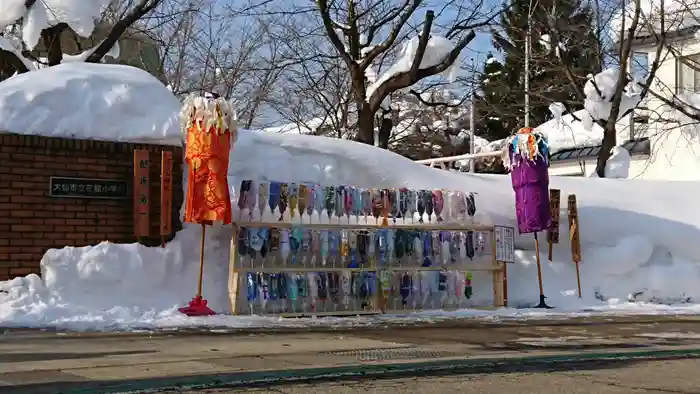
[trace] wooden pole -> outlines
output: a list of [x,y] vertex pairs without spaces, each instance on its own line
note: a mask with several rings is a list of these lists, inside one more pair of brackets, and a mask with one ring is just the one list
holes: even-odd
[[578,294],[579,298],[582,298],[582,293],[580,275],[580,271],[579,262],[575,262],[576,273],[577,281]]
[[539,288],[539,293],[541,297],[544,295],[543,287],[543,283],[541,267],[540,256],[540,250],[539,243],[536,231],[534,234],[536,250],[536,257],[537,269]]
[[197,296],[198,298],[202,298],[203,277],[204,263],[204,257],[205,239],[206,225],[202,223],[202,232],[200,244],[200,265],[199,276]]
[[238,253],[237,249],[238,243],[238,236],[239,228],[235,223],[233,226],[233,232],[231,242],[229,262],[228,288],[230,307],[231,313],[235,315],[238,314],[238,296],[240,283],[239,282],[239,271],[237,268],[237,263]]
[[539,242],[538,237],[536,231],[534,234],[536,250],[536,258],[538,278],[539,285],[540,299],[539,303],[535,308],[543,308],[550,309],[550,307],[546,304],[545,299],[546,298],[544,294],[543,285],[542,273],[541,269],[540,252]]

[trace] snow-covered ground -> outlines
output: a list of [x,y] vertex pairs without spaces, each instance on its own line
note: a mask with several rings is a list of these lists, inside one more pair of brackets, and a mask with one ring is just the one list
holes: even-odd
[[[166,248],[150,248],[135,244],[105,244],[48,251],[41,262],[42,278],[32,275],[0,283],[0,326],[40,327],[51,326],[72,329],[119,329],[179,327],[196,325],[240,327],[260,326],[357,325],[381,323],[387,319],[410,321],[468,317],[495,319],[598,314],[663,314],[700,313],[700,214],[692,197],[700,194],[699,182],[661,182],[553,177],[550,187],[562,189],[563,197],[574,192],[578,197],[583,260],[581,267],[583,299],[576,297],[576,280],[567,242],[566,215],[562,211],[560,244],[556,245],[552,264],[542,255],[545,292],[554,310],[504,309],[493,311],[464,310],[453,312],[429,311],[399,316],[297,320],[250,316],[219,316],[208,318],[187,318],[176,311],[193,296],[198,270],[199,227],[187,225]],[[144,72],[122,66],[67,64],[0,82],[0,129],[20,133],[77,136],[84,138],[127,140],[178,141],[178,103],[165,87],[139,74]],[[477,212],[498,224],[514,225],[515,217],[513,192],[508,176],[464,174],[433,169],[392,153],[350,141],[287,133],[241,130],[231,158],[229,179],[235,201],[235,188],[242,179],[277,180],[382,188],[449,189],[476,193]],[[230,229],[216,228],[207,232],[204,295],[215,310],[227,310],[227,277]],[[516,263],[509,267],[509,297],[511,308],[533,306],[538,297],[533,238],[529,235],[516,238]],[[474,275],[474,294],[490,294],[490,280]],[[106,95],[101,98],[96,93],[87,111],[84,96],[91,82]],[[17,115],[22,108],[33,115],[34,124]],[[45,120],[60,112],[59,128]],[[637,294],[637,302],[627,302],[630,295]],[[125,121],[134,122],[132,127],[123,127]],[[87,134],[91,131],[107,130],[101,134]]]

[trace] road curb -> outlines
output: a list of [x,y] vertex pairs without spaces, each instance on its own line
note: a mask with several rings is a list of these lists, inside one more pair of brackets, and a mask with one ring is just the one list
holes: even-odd
[[487,373],[566,369],[601,364],[631,361],[670,360],[700,358],[700,348],[694,349],[658,350],[572,354],[553,356],[530,356],[526,357],[436,360],[390,364],[367,364],[347,366],[310,368],[291,370],[274,370],[230,373],[202,376],[151,379],[138,381],[91,385],[87,383],[85,388],[61,391],[64,394],[78,394],[155,393],[167,390],[227,388],[276,385],[345,379],[398,377],[406,375],[452,373]]

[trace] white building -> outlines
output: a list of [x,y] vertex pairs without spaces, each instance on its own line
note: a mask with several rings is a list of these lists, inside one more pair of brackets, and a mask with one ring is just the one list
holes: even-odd
[[[650,95],[632,115],[618,123],[618,144],[628,149],[631,159],[629,178],[641,179],[678,180],[700,180],[700,128],[693,124],[682,126],[676,121],[671,109],[659,99]],[[670,33],[669,47],[661,53],[661,65],[656,73],[652,91],[668,99],[681,97],[685,94],[700,94],[700,41],[697,37],[700,27],[689,27]],[[587,176],[595,172],[596,158],[601,146],[588,145],[568,148],[552,151],[550,172],[552,175],[575,176]],[[641,36],[634,42],[634,55],[631,66],[643,69],[654,62],[657,48],[650,38]]]

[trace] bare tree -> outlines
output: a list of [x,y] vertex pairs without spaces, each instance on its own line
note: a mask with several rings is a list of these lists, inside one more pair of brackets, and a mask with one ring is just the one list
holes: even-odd
[[[482,3],[477,3],[471,10],[465,10],[462,5],[449,8],[454,4],[448,3],[440,13],[456,15],[451,24],[442,27],[444,37],[453,40],[454,46],[444,57],[435,61],[424,62],[424,58],[434,26],[440,26],[432,9],[426,11],[415,50],[415,54],[408,68],[392,74],[368,94],[367,70],[379,59],[396,50],[397,46],[404,43],[407,34],[416,35],[417,31],[412,25],[416,12],[426,4],[420,0],[410,0],[398,3],[391,1],[339,1],[317,0],[317,7],[325,33],[335,52],[341,58],[349,76],[351,85],[350,91],[357,116],[357,130],[355,140],[370,144],[374,143],[375,116],[390,95],[395,92],[408,88],[422,80],[445,72],[458,58],[460,54],[474,38],[476,29],[488,25],[498,12],[484,12]],[[389,144],[386,132],[379,145],[385,147]]]

